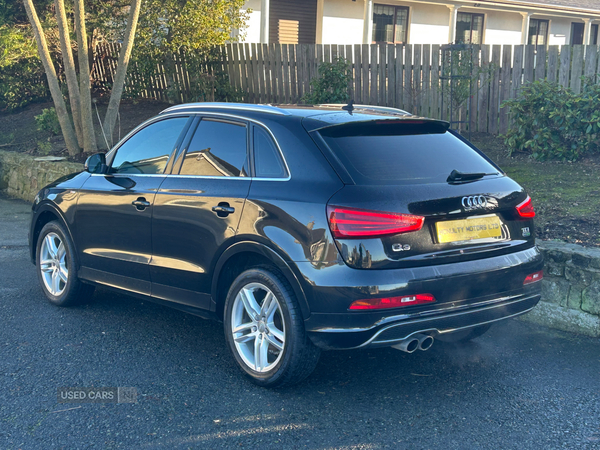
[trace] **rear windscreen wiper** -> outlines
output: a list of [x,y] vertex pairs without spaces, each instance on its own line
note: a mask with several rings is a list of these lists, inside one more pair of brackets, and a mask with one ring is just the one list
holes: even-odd
[[453,170],[448,177],[446,181],[449,183],[459,183],[463,182],[472,181],[482,178],[487,175],[496,175],[499,173],[463,173],[456,170]]

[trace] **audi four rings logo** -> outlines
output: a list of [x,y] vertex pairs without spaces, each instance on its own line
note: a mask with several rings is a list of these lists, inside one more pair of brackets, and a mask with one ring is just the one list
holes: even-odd
[[482,195],[477,195],[475,196],[469,196],[463,197],[461,202],[463,207],[466,209],[481,208],[485,208],[488,202],[486,197]]

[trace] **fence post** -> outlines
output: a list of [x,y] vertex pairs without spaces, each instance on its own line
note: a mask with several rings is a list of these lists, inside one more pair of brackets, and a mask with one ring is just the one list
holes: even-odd
[[569,81],[570,59],[570,54],[571,46],[565,45],[561,47],[560,60],[559,84],[565,88],[569,87]]
[[431,117],[438,119],[441,118],[439,107],[440,107],[440,79],[439,81],[440,73],[440,44],[434,44],[431,48],[431,87],[432,93],[431,100]]
[[370,77],[370,93],[369,104],[373,105],[377,105],[377,83],[378,79],[377,74],[377,59],[378,55],[377,48],[377,44],[371,44],[370,47],[371,52]]
[[421,72],[422,51],[423,45],[421,44],[416,44],[413,46],[414,50],[413,65],[411,89],[410,89],[412,100],[411,100],[413,107],[413,114],[423,115],[421,112],[422,108],[421,101],[422,97]]
[[501,48],[501,45],[492,45],[492,66],[493,70],[492,83],[490,87],[489,117],[489,122],[488,129],[490,134],[498,134],[499,93]]
[[[504,101],[510,99],[511,66],[512,56],[512,45],[504,45],[501,75],[500,107]],[[508,112],[507,108],[500,108],[500,115],[499,134],[505,134],[508,130]]]
[[412,84],[412,64],[413,60],[412,51],[412,45],[410,44],[405,45],[404,66],[404,85],[403,102],[404,108],[409,112],[414,114],[413,108],[411,94],[410,92]]
[[[584,76],[586,77],[586,81],[593,77],[595,78],[596,72],[597,63],[598,55],[598,47],[594,45],[587,45],[585,48],[585,63]],[[594,78],[593,83],[597,82]]]
[[553,46],[549,46],[548,53],[548,63],[547,74],[546,78],[548,82],[555,83],[557,82],[557,75],[559,59],[558,60],[559,54],[559,46],[555,45],[551,45]]
[[543,81],[546,77],[546,58],[547,58],[546,54],[546,50],[545,46],[538,46],[537,53],[535,59],[535,75],[534,79],[537,81]]
[[396,107],[404,109],[403,102],[403,60],[404,46],[400,44],[397,44],[395,54],[396,54],[395,59],[395,105]]
[[369,86],[370,82],[369,71],[369,44],[361,44],[362,52],[362,68],[361,66],[362,74],[362,104],[369,104]]
[[423,44],[422,63],[422,89],[424,94],[421,101],[422,104],[421,109],[421,115],[425,117],[431,117],[430,108],[431,101],[432,97],[432,92],[430,83],[431,65],[431,44]]

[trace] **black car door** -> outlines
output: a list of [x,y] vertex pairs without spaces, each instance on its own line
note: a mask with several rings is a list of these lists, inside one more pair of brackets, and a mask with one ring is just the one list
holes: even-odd
[[235,236],[251,182],[249,175],[248,136],[248,126],[246,122],[213,117],[201,117],[197,127],[191,130],[183,144],[183,150],[177,158],[171,175],[167,175],[156,195],[152,224],[153,253],[150,267],[152,282],[152,296],[163,299],[210,310],[211,269],[216,253],[225,241]]
[[165,177],[164,173],[173,152],[191,121],[189,117],[178,116],[154,121],[138,131],[108,156],[110,168],[108,174],[92,174],[81,188],[75,218],[76,241],[81,268],[79,274],[82,278],[150,295],[149,263],[151,258],[151,219],[155,194]]

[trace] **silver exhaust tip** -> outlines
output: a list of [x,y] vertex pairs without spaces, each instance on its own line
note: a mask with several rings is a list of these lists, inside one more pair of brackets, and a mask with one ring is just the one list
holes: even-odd
[[434,338],[432,336],[428,335],[424,335],[420,334],[421,335],[414,336],[418,338],[418,341],[419,345],[418,346],[419,350],[424,351],[430,349],[434,342]]
[[419,347],[419,340],[416,336],[412,336],[412,337],[406,339],[397,344],[392,346],[392,348],[393,348],[403,351],[407,353],[412,353],[416,351]]

